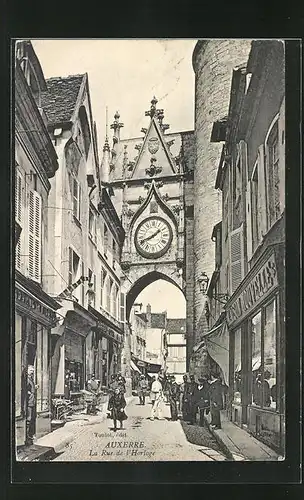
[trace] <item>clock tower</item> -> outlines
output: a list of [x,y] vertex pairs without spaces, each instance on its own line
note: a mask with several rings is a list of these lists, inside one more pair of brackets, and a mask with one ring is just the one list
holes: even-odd
[[[149,121],[147,128],[142,128],[141,132],[144,136],[128,139],[120,139],[120,130],[123,125],[117,111],[111,128],[114,130],[113,145],[108,163],[101,166],[101,174],[109,182],[113,196],[112,201],[121,219],[125,232],[125,239],[121,257],[122,277],[122,288],[125,299],[126,321],[128,322],[131,308],[137,296],[147,285],[159,279],[163,279],[175,285],[184,293],[189,310],[187,332],[192,333],[192,312],[193,268],[192,263],[193,245],[193,176],[194,154],[194,131],[188,131],[168,134],[169,125],[164,123],[164,109],[157,109],[157,99],[153,97],[150,109],[144,113]],[[102,172],[106,167],[108,172]]]

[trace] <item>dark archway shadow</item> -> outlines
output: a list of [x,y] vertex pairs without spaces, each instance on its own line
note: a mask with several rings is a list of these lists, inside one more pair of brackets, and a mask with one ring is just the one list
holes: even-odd
[[141,292],[149,285],[154,282],[158,280],[162,280],[166,281],[170,283],[179,289],[183,294],[185,296],[184,292],[176,282],[168,276],[160,272],[156,271],[151,271],[153,272],[148,273],[137,280],[128,293],[126,299],[126,313],[127,321],[129,321],[131,309],[136,299]]

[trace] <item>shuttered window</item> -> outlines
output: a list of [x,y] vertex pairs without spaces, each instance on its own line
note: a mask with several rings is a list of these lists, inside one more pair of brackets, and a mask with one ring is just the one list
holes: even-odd
[[69,258],[68,265],[69,263],[68,274],[68,285],[71,285],[73,282],[73,251],[71,247],[69,247]]
[[22,178],[21,174],[17,171],[16,172],[16,176],[15,195],[15,218],[17,222],[21,225],[22,225]]
[[70,175],[70,187],[72,196],[73,212],[74,217],[79,221],[80,221],[80,217],[81,197],[81,187],[77,179],[71,174]]
[[[20,173],[16,170],[15,196],[15,218],[18,223],[21,227],[21,229],[23,225],[22,222],[22,178]],[[19,271],[21,268],[21,248],[22,244],[21,241],[22,241],[20,236],[17,244],[16,247],[16,267]]]
[[103,306],[103,292],[106,279],[107,274],[104,268],[102,266],[100,274],[100,306]]
[[125,295],[126,294],[122,293],[120,295],[120,320],[121,322],[125,322]]
[[270,228],[278,218],[280,214],[280,187],[279,164],[279,149],[278,126],[278,120],[274,125],[269,136],[267,143],[267,177],[268,199],[268,204],[269,226]]
[[230,243],[229,247],[230,253],[230,278],[231,292],[233,293],[242,281],[244,274],[244,265],[243,236],[243,225],[238,228],[230,233]]
[[106,309],[110,314],[111,308],[111,281],[110,277],[107,278],[106,287]]
[[42,212],[42,204],[40,195],[35,191],[29,191],[29,231],[28,235],[29,239],[29,264],[28,269],[30,278],[40,282],[41,280],[41,234]]

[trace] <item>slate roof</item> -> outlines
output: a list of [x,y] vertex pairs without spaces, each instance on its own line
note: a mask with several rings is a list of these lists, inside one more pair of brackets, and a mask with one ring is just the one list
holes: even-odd
[[146,313],[139,313],[135,315],[140,318],[144,321],[147,322],[147,317]]
[[42,93],[42,107],[44,110],[48,119],[48,124],[53,125],[70,121],[74,110],[81,85],[86,74],[79,74],[77,75],[73,75],[66,77],[53,77],[46,80],[48,90]]
[[161,329],[165,328],[166,322],[166,314],[164,313],[152,313],[151,316],[151,328],[157,328]]
[[167,319],[167,330],[166,328],[167,333],[186,333],[186,319],[180,318],[176,319]]

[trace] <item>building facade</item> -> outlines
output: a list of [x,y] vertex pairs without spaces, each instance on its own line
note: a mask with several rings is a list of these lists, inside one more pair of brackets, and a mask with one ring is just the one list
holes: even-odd
[[199,40],[194,49],[192,61],[195,74],[195,153],[194,186],[193,198],[194,202],[193,245],[193,267],[194,271],[193,282],[194,287],[193,294],[194,298],[193,307],[193,332],[189,352],[202,335],[208,331],[204,310],[206,295],[201,289],[200,282],[205,272],[210,280],[214,266],[214,246],[211,240],[213,226],[222,220],[222,207],[221,194],[214,187],[216,177],[221,146],[210,140],[213,123],[224,118],[228,114],[231,79],[231,73],[234,67],[247,61],[250,48],[250,40],[220,40]]
[[[49,241],[55,241],[55,245],[49,245],[48,260],[48,291],[61,302],[61,322],[53,331],[52,394],[56,396],[78,397],[80,390],[84,388],[88,379],[94,373],[103,387],[108,385],[110,375],[118,371],[120,366],[121,347],[123,343],[124,300],[121,300],[120,283],[120,253],[124,236],[123,230],[111,200],[111,193],[101,178],[102,165],[107,161],[108,146],[106,141],[102,163],[99,162],[95,122],[93,123],[87,74],[60,78],[47,79],[47,89],[43,94],[43,106],[48,119],[48,129],[58,156],[59,169],[52,181],[48,210],[49,224]],[[71,389],[70,378],[74,381]]]
[[[157,100],[154,96],[149,110],[144,113],[148,118],[147,128],[142,128],[143,137],[121,139],[120,132],[123,125],[120,121],[119,113],[115,114],[111,127],[114,133],[107,178],[114,192],[113,201],[120,217],[126,235],[122,251],[123,291],[126,296],[126,314],[127,320],[125,336],[126,341],[123,366],[126,379],[130,380],[129,319],[131,308],[141,291],[151,283],[159,279],[164,279],[178,287],[186,295],[193,296],[191,261],[193,246],[193,240],[190,233],[185,237],[186,225],[189,220],[190,232],[193,224],[193,200],[192,196],[193,182],[193,131],[188,131],[172,134],[167,133],[169,125],[164,123],[164,110],[157,108]],[[189,300],[188,317],[192,319],[192,306],[193,300]],[[159,359],[153,357],[153,363],[159,364]],[[147,345],[146,356],[151,351]]]
[[186,330],[186,319],[180,319],[168,318],[166,324],[166,342],[167,350],[166,365],[167,373],[174,375],[177,383],[183,383],[183,376],[186,372],[186,341],[187,337]]
[[131,362],[132,385],[132,389],[136,388],[138,379],[141,374],[146,374],[147,370],[146,365],[146,349],[147,327],[147,321],[146,314],[142,310],[142,304],[136,302],[131,309],[130,318],[130,340]]
[[[209,326],[204,345],[219,365],[229,388],[228,415],[231,420],[277,451],[284,454],[285,429],[285,318],[284,308],[285,300],[284,281],[285,223],[285,111],[284,44],[279,41],[254,41],[251,45],[248,61],[233,70],[228,114],[225,120],[214,121],[210,140],[217,142],[222,148],[215,186],[222,194],[222,220],[214,226],[212,236],[215,246],[215,268],[207,289],[207,299],[204,310],[206,322]],[[211,348],[216,341],[218,349]]]
[[21,446],[26,440],[27,371],[29,364],[35,367],[35,382],[37,386],[37,404],[36,435],[40,436],[50,431],[51,383],[51,329],[56,325],[57,319],[56,311],[60,308],[60,304],[47,293],[47,251],[49,244],[48,232],[49,222],[47,210],[50,188],[50,179],[54,178],[58,165],[57,156],[46,127],[46,123],[41,104],[41,96],[46,87],[46,84],[40,64],[30,42],[22,41],[15,44],[15,167],[14,171],[15,177],[15,352],[15,403],[16,443]]

